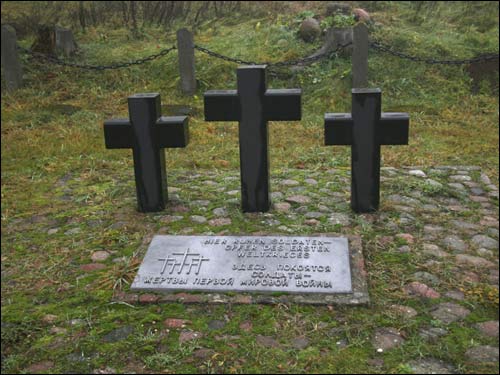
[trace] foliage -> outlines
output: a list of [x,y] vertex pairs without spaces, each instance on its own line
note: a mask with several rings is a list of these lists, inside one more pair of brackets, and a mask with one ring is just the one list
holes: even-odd
[[329,16],[323,19],[320,24],[322,30],[326,30],[333,27],[334,28],[344,28],[353,26],[355,23],[355,19],[353,15],[352,15],[337,14],[333,16]]

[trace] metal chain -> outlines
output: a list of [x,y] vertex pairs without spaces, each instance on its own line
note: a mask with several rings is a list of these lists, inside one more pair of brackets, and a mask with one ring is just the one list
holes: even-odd
[[499,55],[494,53],[489,53],[483,54],[474,58],[469,59],[453,60],[440,60],[433,58],[426,58],[415,56],[410,55],[402,52],[395,51],[389,46],[381,43],[377,41],[373,41],[369,43],[371,47],[378,51],[384,52],[405,59],[418,62],[423,62],[429,64],[459,65],[485,62],[495,60],[499,61]]
[[176,49],[176,45],[162,50],[159,53],[135,60],[120,63],[116,63],[108,65],[97,65],[83,64],[66,61],[62,60],[57,57],[48,55],[30,50],[19,46],[18,48],[22,51],[32,56],[49,62],[55,64],[74,68],[78,68],[88,70],[94,70],[99,71],[123,68],[128,67],[134,65],[139,65],[156,59],[164,56]]
[[308,64],[326,57],[352,44],[353,43],[346,43],[348,44],[338,46],[334,51],[330,51],[314,56],[307,57],[294,60],[285,61],[279,62],[262,62],[248,61],[237,58],[233,58],[210,50],[206,48],[195,44],[194,48],[210,56],[221,59],[225,61],[232,62],[243,65],[266,65],[270,67],[281,67],[292,66],[302,64]]

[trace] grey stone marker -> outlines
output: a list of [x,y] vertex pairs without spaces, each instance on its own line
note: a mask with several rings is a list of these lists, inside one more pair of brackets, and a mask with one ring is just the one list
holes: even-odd
[[167,292],[183,290],[214,292],[227,292],[231,291],[268,293],[272,292],[329,294],[340,293],[352,293],[353,289],[348,242],[347,238],[323,237],[228,236],[227,236],[154,236],[132,286],[131,290]]
[[17,39],[15,29],[8,25],[2,25],[1,32],[1,64],[3,69],[6,86],[7,91],[14,91],[21,87],[22,83],[22,68],[21,66],[17,48]]
[[178,56],[181,84],[181,89],[184,94],[191,95],[195,94],[196,88],[195,66],[194,59],[194,50],[193,37],[191,32],[185,28],[184,28],[177,31],[177,40]]
[[368,49],[369,45],[368,36],[368,27],[363,23],[358,23],[353,30],[353,40],[352,69],[352,88],[366,88],[368,85]]
[[61,53],[65,56],[68,57],[75,53],[77,49],[77,46],[73,34],[71,30],[59,27],[55,27],[56,46],[56,50]]

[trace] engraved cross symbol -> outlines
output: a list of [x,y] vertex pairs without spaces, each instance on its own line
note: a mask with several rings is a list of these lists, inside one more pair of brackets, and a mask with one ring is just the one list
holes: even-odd
[[196,253],[189,253],[189,248],[183,253],[173,253],[172,255],[182,257],[180,262],[178,258],[168,256],[167,258],[159,258],[158,261],[163,261],[163,265],[160,274],[163,274],[168,266],[170,265],[169,274],[172,274],[178,267],[177,274],[181,274],[185,267],[187,268],[187,276],[191,273],[192,269],[195,268],[195,275],[198,275],[202,265],[202,262],[210,260],[204,257],[200,254]]

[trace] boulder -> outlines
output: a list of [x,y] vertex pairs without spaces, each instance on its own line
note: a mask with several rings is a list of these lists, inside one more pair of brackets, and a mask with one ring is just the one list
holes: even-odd
[[359,8],[355,8],[352,12],[356,21],[361,22],[367,23],[371,22],[371,17],[369,13],[363,9]]
[[311,42],[321,35],[321,29],[319,23],[316,19],[315,19],[311,17],[307,18],[301,23],[299,31],[299,35],[303,40],[307,42]]

